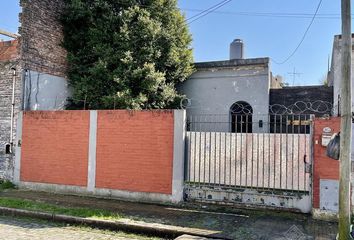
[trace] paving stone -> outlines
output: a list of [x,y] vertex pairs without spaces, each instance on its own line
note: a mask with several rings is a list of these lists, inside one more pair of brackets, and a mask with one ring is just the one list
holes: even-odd
[[92,229],[58,225],[41,221],[8,217],[0,217],[0,238],[8,240],[97,240],[117,240],[138,239],[142,238],[135,238],[129,235],[125,236],[120,236],[124,234],[113,233],[115,232],[101,231]]

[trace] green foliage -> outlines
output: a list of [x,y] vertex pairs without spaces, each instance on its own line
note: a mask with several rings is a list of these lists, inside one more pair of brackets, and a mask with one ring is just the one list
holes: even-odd
[[2,197],[4,198],[0,198],[0,206],[5,207],[18,209],[22,209],[36,211],[40,211],[49,213],[60,214],[79,217],[90,218],[104,219],[111,220],[117,220],[123,217],[117,213],[113,213],[106,210],[97,209],[81,208],[67,207],[35,201],[21,199],[11,198],[6,198]]
[[64,30],[64,39],[63,46],[68,50],[69,73],[70,84],[74,88],[70,108],[82,108],[85,102],[88,109],[110,109],[114,108],[133,109],[150,109],[173,108],[177,107],[182,97],[176,90],[175,86],[186,79],[193,71],[193,59],[190,45],[192,40],[183,16],[177,7],[177,0],[65,0],[66,6],[62,19]]
[[13,189],[17,188],[16,187],[13,183],[7,180],[0,180],[0,190]]

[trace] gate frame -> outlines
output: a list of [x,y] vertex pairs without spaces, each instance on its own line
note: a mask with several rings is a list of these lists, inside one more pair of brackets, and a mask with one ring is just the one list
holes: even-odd
[[215,204],[230,205],[242,208],[249,208],[272,209],[289,211],[307,213],[311,213],[313,206],[313,178],[314,170],[313,165],[314,161],[313,156],[314,146],[313,148],[314,126],[314,115],[309,113],[309,119],[310,123],[309,128],[309,147],[308,145],[309,152],[305,164],[305,170],[308,174],[308,191],[291,191],[271,189],[265,190],[254,189],[246,187],[238,189],[226,189],[220,186],[194,186],[188,183],[187,180],[189,172],[189,148],[187,126],[188,119],[186,119],[185,153],[184,155],[185,159],[184,184],[184,200],[186,201],[208,203]]

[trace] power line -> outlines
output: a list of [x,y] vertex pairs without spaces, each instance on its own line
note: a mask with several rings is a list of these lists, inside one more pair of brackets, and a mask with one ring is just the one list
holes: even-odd
[[[270,17],[291,18],[311,18],[313,17],[313,13],[293,13],[269,12],[243,12],[223,11],[213,11],[213,14],[234,15],[256,17]],[[317,19],[340,19],[340,14],[330,13],[326,14],[317,14]],[[180,10],[187,12],[200,12],[206,11],[201,9],[180,8]]]
[[196,15],[191,17],[186,20],[187,23],[190,24],[211,13],[222,7],[228,3],[232,1],[233,0],[225,0],[207,9]]
[[201,12],[185,20],[188,21],[189,21],[193,19],[194,18],[198,17],[206,12],[207,12],[220,5],[227,1],[228,0],[222,0],[224,1],[217,3],[219,4],[213,5],[214,6],[207,8],[209,9],[201,10],[199,11]]
[[273,62],[279,65],[286,63],[289,59],[293,57],[302,44],[306,37],[314,21],[321,6],[323,0],[320,0],[311,21],[303,35],[299,43],[293,52],[284,60],[280,62],[276,61],[273,59],[271,59]]

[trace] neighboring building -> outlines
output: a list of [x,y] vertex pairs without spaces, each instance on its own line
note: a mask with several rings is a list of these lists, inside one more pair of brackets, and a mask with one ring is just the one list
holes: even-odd
[[[17,143],[11,140],[15,138],[18,113],[21,110],[60,110],[65,108],[66,102],[70,93],[66,76],[67,65],[66,60],[66,51],[61,46],[63,35],[62,28],[59,19],[64,6],[64,0],[58,0],[46,1],[40,0],[21,0],[20,4],[22,8],[22,12],[20,18],[21,27],[19,29],[20,37],[16,40],[12,41],[0,42],[0,178],[12,179],[14,155],[14,149]],[[13,73],[16,75],[14,115],[13,121],[11,124],[12,92]],[[11,125],[13,125],[13,133],[11,137]]]
[[40,0],[21,0],[22,13],[20,19],[21,24],[20,31],[20,38],[21,46],[20,50],[21,62],[21,70],[24,75],[24,82],[23,91],[24,97],[23,108],[26,110],[57,110],[64,109],[66,104],[67,99],[70,94],[66,77],[67,64],[66,57],[66,51],[61,45],[63,38],[63,33],[62,26],[59,19],[64,6],[64,0],[58,0],[46,1]]
[[[332,53],[332,58],[330,71],[328,74],[328,84],[329,86],[333,86],[334,96],[334,114],[335,116],[340,115],[341,83],[341,35],[335,35],[334,38]],[[352,67],[354,67],[354,54],[352,54]],[[352,107],[354,110],[354,98],[352,98]],[[354,74],[352,74],[352,83],[354,82]],[[352,92],[354,93],[354,84],[352,84]],[[352,39],[354,38],[354,34],[352,34]],[[351,52],[354,52],[353,48]]]
[[[277,76],[273,77],[270,67],[270,58],[262,58],[244,59],[244,49],[242,40],[236,39],[231,43],[230,50],[230,60],[222,61],[195,63],[196,72],[189,79],[182,83],[179,89],[188,98],[181,103],[187,110],[187,115],[192,123],[190,127],[196,130],[243,132],[257,132],[280,131],[285,128],[274,127],[276,124],[281,125],[286,123],[291,119],[294,123],[294,120],[308,120],[310,114],[314,114],[318,116],[331,115],[333,99],[333,88],[322,86],[283,87],[283,81],[281,76]],[[294,117],[287,117],[281,120],[275,116],[268,116],[273,114],[290,115]],[[293,127],[291,131],[296,131]]]
[[[252,121],[266,120],[268,116],[269,102],[269,94],[271,74],[269,68],[269,58],[259,58],[255,59],[237,59],[225,61],[198,63],[195,64],[197,70],[189,79],[184,82],[180,88],[181,92],[186,95],[189,100],[187,111],[187,116],[197,118],[203,115],[218,115],[217,121],[222,122],[228,122],[230,117],[230,111],[238,112],[238,110],[232,108],[244,106],[247,110],[249,106],[249,112],[257,116]],[[231,127],[224,124],[223,128],[218,126],[220,131],[229,131]]]
[[[330,70],[328,74],[328,85],[333,87],[334,108],[333,108],[334,116],[340,116],[341,110],[341,70],[342,72],[341,65],[341,35],[336,35],[333,42],[332,57],[331,66]],[[351,158],[354,162],[354,140],[352,135],[352,151]],[[354,73],[351,77],[352,87],[352,96],[354,91]],[[352,58],[351,63],[353,70],[354,68],[354,54],[352,54]],[[352,97],[352,109],[354,109],[354,98]],[[354,45],[354,34],[352,34],[352,42]],[[354,123],[352,126],[352,130],[354,133]],[[352,53],[354,53],[354,46],[352,49]]]
[[275,89],[282,88],[284,85],[283,81],[283,77],[279,75],[274,76],[272,77],[271,86],[270,85],[271,89]]
[[[18,113],[21,100],[21,93],[20,89],[21,84],[20,79],[21,81],[20,75],[13,70],[17,68],[19,63],[18,44],[17,39],[12,41],[8,41],[0,42],[0,177],[11,178],[13,155],[11,152],[10,144],[13,140],[15,136],[15,120],[11,117],[12,109],[12,94],[15,90],[15,97],[14,99],[15,103],[14,110],[16,115]],[[15,89],[13,89],[13,82],[15,79]],[[13,129],[12,134],[11,133],[11,128]]]
[[333,87],[329,87],[321,85],[315,86],[299,86],[285,87],[277,89],[270,89],[270,114],[312,114],[318,117],[328,116],[332,115],[333,101]]

